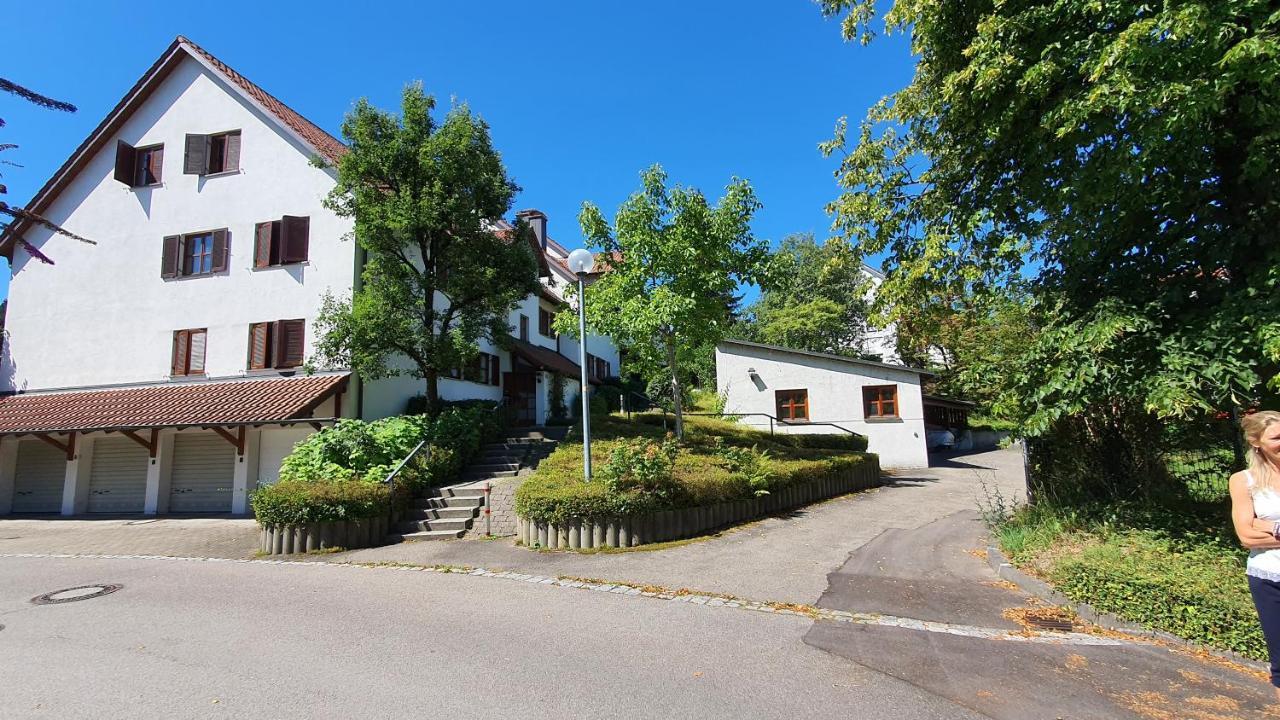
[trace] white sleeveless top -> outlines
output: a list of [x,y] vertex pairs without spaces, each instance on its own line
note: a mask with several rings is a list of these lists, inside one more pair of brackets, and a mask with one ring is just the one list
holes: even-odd
[[[1280,521],[1280,494],[1270,488],[1257,488],[1252,474],[1246,469],[1246,483],[1251,495],[1256,517],[1269,521]],[[1280,583],[1280,549],[1255,549],[1250,551],[1245,574]]]

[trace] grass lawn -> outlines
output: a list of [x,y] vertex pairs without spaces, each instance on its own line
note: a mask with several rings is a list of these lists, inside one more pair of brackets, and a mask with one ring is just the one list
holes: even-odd
[[[516,509],[525,518],[554,523],[571,518],[596,519],[641,514],[664,509],[697,506],[750,497],[798,482],[844,473],[876,460],[865,452],[865,438],[830,435],[773,435],[722,419],[706,417],[686,417],[685,433],[671,469],[672,492],[661,496],[652,493],[616,491],[605,481],[584,482],[580,426],[574,426],[569,435],[516,492]],[[660,413],[633,414],[633,421],[619,415],[592,417],[592,463],[597,477],[619,446],[643,439],[658,443],[666,436]],[[760,451],[757,483],[752,484],[739,466],[727,459],[726,448],[751,449]]]

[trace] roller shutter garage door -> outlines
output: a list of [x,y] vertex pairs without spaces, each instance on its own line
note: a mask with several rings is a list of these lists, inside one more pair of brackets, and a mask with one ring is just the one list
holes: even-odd
[[93,447],[87,511],[91,513],[141,513],[144,509],[148,454],[142,446],[127,437],[106,437],[96,439]]
[[39,440],[23,440],[18,443],[14,494],[12,513],[60,513],[66,472],[66,456],[64,452]]
[[231,512],[231,504],[235,457],[235,450],[226,440],[213,433],[181,434],[175,436],[169,508],[170,513]]

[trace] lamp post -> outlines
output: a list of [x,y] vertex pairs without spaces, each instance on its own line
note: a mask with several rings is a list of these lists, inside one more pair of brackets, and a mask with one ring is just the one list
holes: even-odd
[[566,262],[571,271],[576,274],[578,281],[579,356],[580,372],[580,388],[583,436],[584,468],[585,480],[589,482],[592,478],[590,421],[586,356],[585,293],[585,276],[593,270],[594,258],[590,252],[584,249],[576,249],[568,255]]

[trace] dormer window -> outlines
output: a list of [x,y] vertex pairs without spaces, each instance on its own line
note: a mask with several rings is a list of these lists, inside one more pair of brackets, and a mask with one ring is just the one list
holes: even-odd
[[239,169],[241,134],[239,130],[207,135],[197,134],[188,134],[185,139],[184,174],[207,175],[235,172]]
[[135,148],[122,141],[118,141],[114,177],[118,181],[130,187],[147,187],[161,184],[163,158],[163,144]]

